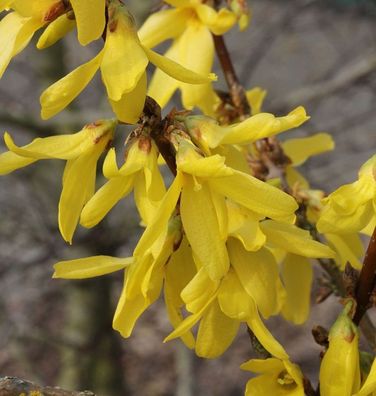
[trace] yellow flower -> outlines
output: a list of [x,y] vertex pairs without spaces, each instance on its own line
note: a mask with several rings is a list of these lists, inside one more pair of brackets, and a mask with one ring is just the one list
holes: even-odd
[[85,88],[99,68],[101,69],[102,79],[106,88],[109,100],[113,109],[119,120],[129,123],[137,123],[145,103],[147,82],[146,69],[149,61],[173,77],[190,84],[201,84],[213,80],[215,76],[207,74],[199,75],[141,45],[134,27],[133,17],[129,14],[123,4],[116,0],[112,0],[108,7],[109,21],[108,19],[104,48],[90,61],[82,65],[48,88],[43,92],[40,99],[42,108],[41,114],[43,119],[48,119],[62,110]]
[[303,376],[299,367],[288,360],[282,360],[275,358],[269,358],[264,360],[256,359],[252,359],[240,366],[244,370],[251,371],[260,375],[255,378],[249,380],[246,387],[245,396],[289,396],[304,396]]
[[24,49],[30,41],[36,31],[42,27],[55,19],[65,11],[65,6],[63,1],[52,0],[32,1],[15,0],[13,1],[6,1],[1,6],[0,11],[11,6],[14,11],[6,15],[0,22],[0,78],[1,78],[12,58]]
[[130,193],[134,188],[135,201],[144,224],[148,224],[154,215],[160,201],[163,197],[165,193],[165,186],[157,164],[158,151],[154,143],[148,138],[142,136],[134,139],[129,143],[129,148],[126,154],[126,160],[123,166],[119,170],[117,167],[115,150],[111,149],[107,155],[103,168],[104,175],[109,179],[94,195],[87,203],[82,211],[80,221],[81,225],[90,228],[98,224],[118,201]]
[[[258,312],[256,302],[253,296],[260,297],[275,287],[274,277],[278,276],[276,270],[269,273],[270,265],[263,269],[263,264],[271,264],[272,257],[263,257],[266,252],[253,256],[252,266],[255,271],[254,275],[243,266],[243,274],[238,272],[239,267],[245,263],[239,263],[238,268],[231,268],[221,281],[214,281],[210,279],[204,267],[199,268],[197,273],[181,292],[181,297],[185,304],[185,309],[193,314],[186,317],[164,341],[168,341],[185,335],[195,325],[199,322],[195,348],[197,355],[207,358],[214,358],[220,356],[231,344],[237,333],[241,322],[246,322],[265,349],[279,358],[284,359],[288,357],[284,349],[268,330],[263,323]],[[252,295],[248,292],[253,286]],[[261,279],[264,279],[265,283],[261,284]],[[267,290],[261,290],[267,285]]]
[[206,152],[221,145],[248,144],[252,143],[260,139],[272,136],[301,125],[309,119],[303,107],[298,107],[284,117],[277,117],[270,113],[260,113],[252,116],[241,122],[226,126],[219,125],[217,121],[205,116],[190,116],[185,118],[185,124],[192,137],[199,146]]
[[[236,14],[224,8],[217,12],[211,7],[196,0],[187,0],[177,1],[166,1],[176,8],[160,11],[151,15],[140,29],[139,34],[141,41],[146,47],[151,48],[168,39],[173,39],[173,43],[165,55],[169,58],[198,73],[206,75],[211,71],[214,57],[214,46],[212,34],[221,35],[230,29],[236,22]],[[183,106],[188,109],[197,106],[206,114],[212,114],[213,110],[214,92],[209,84],[197,86],[188,85],[172,79],[162,69],[156,71],[150,85],[149,93],[163,108],[167,103],[177,88],[181,89]]]
[[[196,259],[205,266],[210,278],[214,280],[221,279],[229,268],[229,261],[225,245],[228,230],[224,231],[224,222],[227,217],[226,198],[262,216],[279,219],[294,219],[294,212],[297,207],[295,201],[285,193],[244,173],[232,169],[224,165],[224,157],[217,155],[203,157],[189,141],[181,138],[179,142],[176,160],[178,173],[165,200],[170,200],[166,205],[163,221],[166,222],[175,208],[180,195],[180,210],[184,231],[192,247]],[[143,237],[147,241],[148,235],[156,231],[147,230]],[[162,203],[159,211],[165,210]],[[141,239],[139,246],[143,244]],[[156,226],[151,226],[151,230]],[[150,244],[149,240],[146,245]]]
[[374,226],[376,219],[376,154],[361,167],[359,174],[359,179],[353,183],[344,185],[339,188],[323,200],[325,206],[321,214],[317,224],[318,230],[323,233],[345,234],[362,231],[366,227],[371,224]]
[[349,316],[353,303],[349,301],[331,329],[329,335],[329,346],[321,363],[320,370],[320,395],[325,396],[350,396],[358,391],[360,387],[359,353],[358,349],[359,335],[358,330]]
[[69,135],[61,135],[35,139],[28,145],[21,147],[16,146],[9,134],[5,133],[4,139],[9,151],[0,155],[0,174],[3,175],[42,159],[63,159],[67,161],[63,177],[63,187],[59,203],[59,229],[64,239],[71,243],[74,231],[78,223],[81,211],[86,202],[92,197],[95,187],[97,161],[113,137],[116,121],[112,120],[100,120],[95,123],[87,125],[79,132]]

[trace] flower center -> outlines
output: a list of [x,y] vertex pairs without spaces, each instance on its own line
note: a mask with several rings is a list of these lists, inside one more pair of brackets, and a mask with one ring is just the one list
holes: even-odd
[[286,389],[294,389],[297,385],[296,383],[290,374],[285,370],[283,370],[278,376],[277,381],[279,385]]

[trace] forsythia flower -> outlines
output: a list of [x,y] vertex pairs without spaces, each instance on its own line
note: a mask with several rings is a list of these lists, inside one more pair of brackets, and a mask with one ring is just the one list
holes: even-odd
[[353,305],[353,301],[349,301],[344,309],[332,327],[329,334],[329,346],[323,358],[320,368],[320,395],[325,396],[351,396],[359,390],[360,386],[360,374],[358,345],[359,339],[359,333],[357,328],[349,316]]
[[117,0],[111,0],[108,6],[108,20],[104,47],[93,59],[82,65],[48,88],[41,94],[42,119],[50,118],[65,108],[89,83],[99,68],[101,71],[102,77],[111,105],[119,120],[128,123],[137,123],[143,108],[146,96],[147,79],[146,74],[146,67],[150,61],[173,77],[190,84],[200,84],[209,82],[216,77],[208,74],[199,75],[141,45],[135,30],[133,18],[128,12],[124,5]]
[[12,0],[0,5],[0,12],[6,8],[11,7],[14,11],[6,15],[0,22],[0,79],[12,58],[24,49],[30,41],[36,31],[42,27],[55,19],[65,12],[65,6],[63,1],[51,0],[44,0],[40,1],[34,0],[27,1],[19,0]]
[[353,183],[342,186],[323,200],[324,208],[317,223],[317,227],[320,232],[341,234],[361,231],[366,228],[371,234],[376,224],[376,154],[361,167],[359,174],[359,179]]
[[[165,1],[176,8],[160,11],[151,15],[139,30],[139,34],[141,41],[147,48],[151,48],[168,39],[173,39],[173,43],[165,56],[201,74],[206,75],[211,71],[214,57],[214,46],[212,34],[221,35],[230,29],[236,22],[236,14],[224,8],[217,12],[211,7],[198,0],[169,0]],[[171,79],[163,69],[156,71],[150,85],[148,94],[152,97],[164,108],[176,89],[180,88],[182,93],[182,101],[185,108],[190,109],[196,105],[207,114],[211,114],[214,92],[209,84],[194,86]]]
[[269,358],[264,360],[252,359],[241,365],[241,369],[254,372],[261,375],[248,381],[246,388],[245,396],[304,396],[303,376],[298,366],[290,362],[290,360],[282,360],[275,358]]
[[82,208],[93,195],[95,187],[97,160],[112,140],[117,122],[113,120],[101,120],[91,124],[87,125],[80,131],[74,134],[54,136],[34,139],[30,144],[22,147],[16,146],[9,134],[5,133],[4,139],[9,151],[0,155],[0,174],[3,175],[42,159],[63,159],[67,161],[63,177],[63,187],[59,203],[59,229],[64,239],[71,243],[74,231],[78,223]]
[[107,183],[101,187],[87,203],[82,211],[80,222],[83,226],[90,228],[100,222],[117,202],[128,194],[134,189],[135,201],[144,224],[148,224],[150,220],[154,215],[159,203],[165,194],[165,186],[157,164],[157,158],[159,153],[154,143],[147,137],[142,136],[132,139],[128,142],[129,148],[126,153],[126,159],[124,165],[119,169],[117,168],[115,150],[111,149],[108,154],[104,163],[103,170],[105,177],[109,179]]
[[185,124],[190,134],[196,143],[201,147],[206,154],[210,149],[214,149],[221,145],[231,145],[235,144],[240,145],[249,144],[263,138],[270,137],[290,129],[295,128],[301,125],[309,119],[303,107],[298,107],[287,115],[283,117],[277,117],[270,113],[260,113],[252,116],[241,122],[226,126],[221,126],[214,119],[204,116],[188,116],[185,120]]

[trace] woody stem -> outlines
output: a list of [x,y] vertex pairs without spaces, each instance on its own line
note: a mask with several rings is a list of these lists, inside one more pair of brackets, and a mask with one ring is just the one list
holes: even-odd
[[371,296],[376,284],[376,227],[370,240],[365,256],[362,269],[359,278],[356,291],[356,296],[357,306],[355,314],[353,320],[355,324],[359,324],[363,316],[369,307],[370,303]]
[[226,82],[230,91],[231,98],[234,106],[238,111],[240,119],[250,115],[250,110],[248,102],[246,96],[244,88],[239,81],[234,67],[230,56],[225,43],[223,36],[219,36],[212,34],[217,55],[223,71]]

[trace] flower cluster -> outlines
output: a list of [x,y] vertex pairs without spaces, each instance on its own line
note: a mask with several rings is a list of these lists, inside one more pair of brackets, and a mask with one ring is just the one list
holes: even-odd
[[[140,316],[163,294],[172,331],[164,341],[179,338],[200,357],[218,358],[231,344],[244,323],[271,357],[264,360],[252,359],[241,367],[260,375],[247,383],[246,395],[304,395],[306,380],[298,366],[292,363],[287,352],[266,327],[263,320],[278,314],[294,324],[302,324],[308,317],[313,276],[312,259],[330,259],[333,267],[343,271],[347,262],[360,270],[363,247],[357,232],[371,233],[376,224],[376,156],[372,157],[360,170],[358,182],[341,187],[323,200],[324,192],[313,189],[297,168],[310,157],[334,149],[334,143],[328,134],[320,133],[304,138],[290,138],[281,143],[276,139],[279,134],[300,127],[310,119],[301,105],[282,117],[261,111],[265,92],[258,87],[243,93],[251,112],[240,117],[232,113],[236,100],[225,103],[213,84],[217,77],[212,72],[216,40],[238,23],[242,30],[247,26],[249,15],[244,0],[232,0],[223,8],[201,0],[165,0],[168,5],[150,16],[138,32],[132,16],[121,0],[70,1],[62,0],[0,1],[0,11],[9,10],[0,23],[0,77],[12,58],[25,47],[39,28],[44,30],[37,43],[39,50],[52,45],[76,27],[79,43],[84,46],[99,38],[102,47],[93,58],[47,88],[40,97],[42,119],[50,118],[64,109],[82,92],[99,69],[115,118],[88,123],[80,132],[35,139],[25,146],[18,146],[7,131],[3,139],[8,150],[0,155],[0,174],[4,175],[43,159],[66,159],[59,205],[58,225],[64,240],[71,243],[78,224],[89,229],[96,226],[120,200],[133,192],[143,231],[131,257],[96,256],[60,262],[54,265],[54,278],[79,279],[101,276],[118,271],[124,272],[124,282],[112,326],[125,337],[130,337]],[[375,391],[375,362],[369,375],[360,375],[357,326],[352,322],[353,304],[351,299],[330,332],[320,372],[321,396],[366,396]],[[112,146],[118,123],[139,124],[125,140],[125,150],[119,167],[117,149]],[[178,88],[181,92],[184,111],[173,110],[163,119],[160,112]],[[97,189],[97,163],[102,154],[105,183]],[[151,49],[170,38],[171,44],[164,57]],[[161,169],[166,162],[173,174],[173,180],[167,186]],[[148,87],[146,70],[149,62],[157,67]]]

